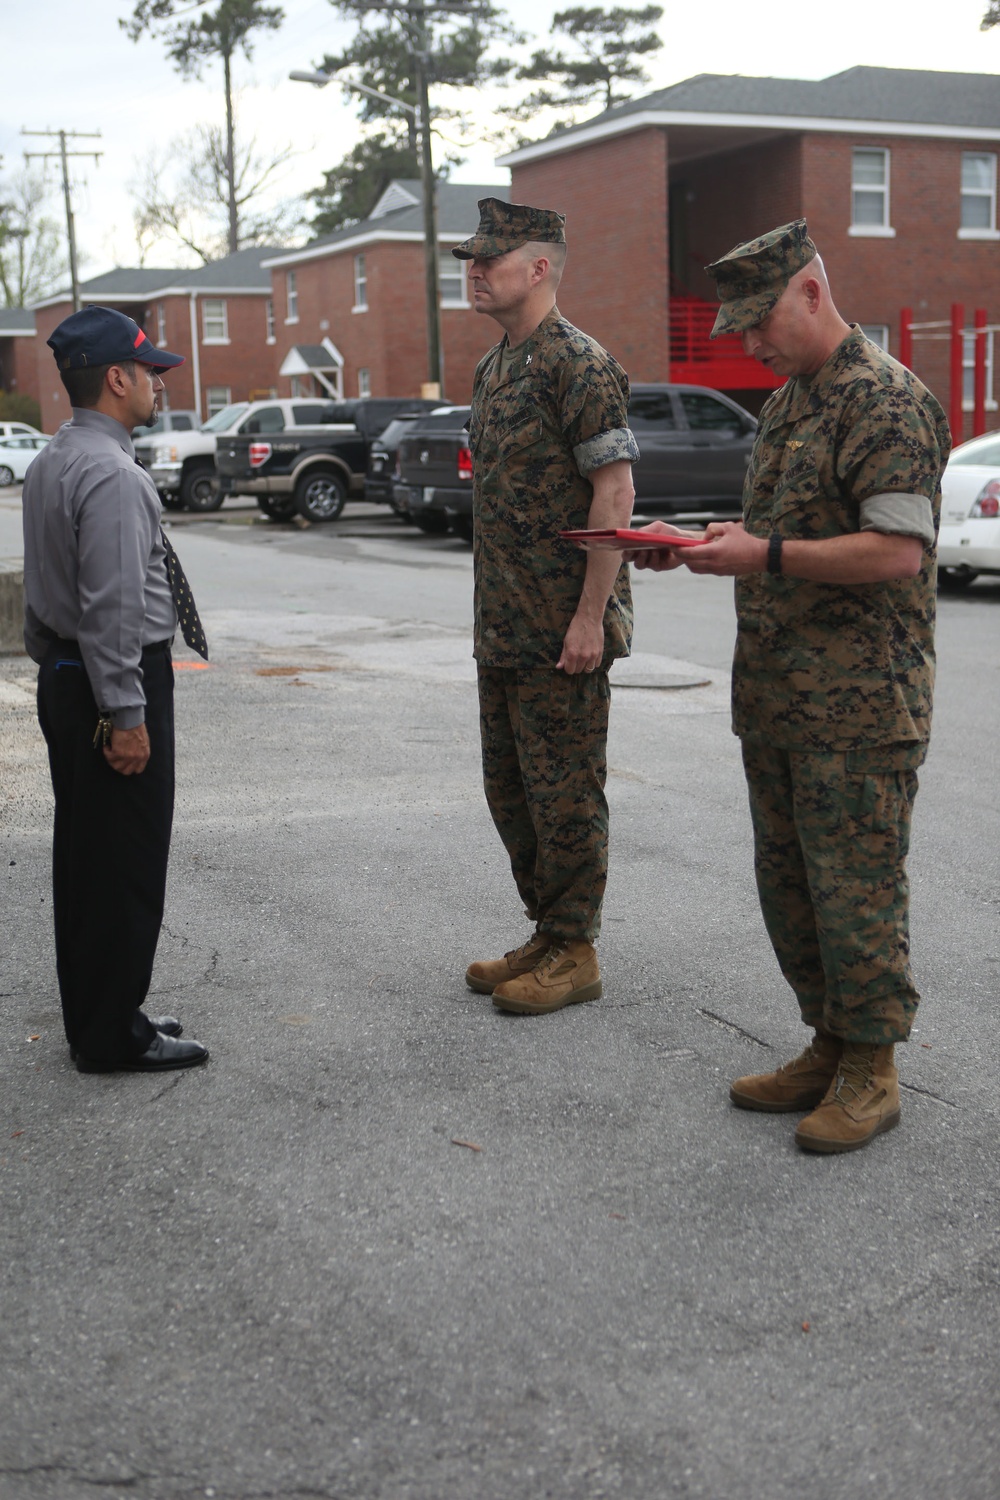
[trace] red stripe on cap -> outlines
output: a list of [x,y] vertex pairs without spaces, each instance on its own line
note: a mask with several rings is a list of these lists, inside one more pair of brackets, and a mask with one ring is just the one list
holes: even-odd
[[137,349],[146,338],[146,335],[142,329],[139,329],[133,347]]

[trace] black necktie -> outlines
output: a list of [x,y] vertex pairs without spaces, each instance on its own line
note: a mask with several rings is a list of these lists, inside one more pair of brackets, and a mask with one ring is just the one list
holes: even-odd
[[[176,553],[161,525],[160,531],[165,553],[167,576],[182,635],[187,645],[208,661],[207,642],[190,586]],[[135,464],[146,472],[146,466],[138,456],[133,455]]]
[[190,586],[172,544],[161,527],[161,536],[166,554],[166,564],[171,592],[177,612],[180,630],[187,645],[208,661],[207,641]]

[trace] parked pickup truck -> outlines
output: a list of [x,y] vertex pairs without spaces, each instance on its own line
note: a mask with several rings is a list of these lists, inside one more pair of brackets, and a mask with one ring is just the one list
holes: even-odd
[[406,398],[361,398],[326,403],[317,425],[255,435],[238,432],[220,436],[216,452],[217,485],[221,496],[232,493],[253,494],[264,513],[276,519],[285,519],[296,513],[313,522],[336,520],[349,495],[363,496],[370,445],[394,416],[404,412],[426,411],[440,405],[440,401]]
[[133,440],[136,454],[149,470],[166,508],[175,510],[212,511],[220,506],[224,498],[215,485],[215,458],[218,436],[233,432],[252,434],[284,431],[288,427],[318,422],[330,403],[328,399],[272,399],[254,402],[240,402],[228,405],[199,426],[196,420],[191,425],[194,430],[183,431],[172,425],[168,432],[157,427],[149,431],[137,429]]
[[393,488],[393,503],[398,512],[405,515],[425,533],[443,533],[450,530],[468,540],[472,540],[472,459],[467,428],[471,408],[463,406],[438,410],[418,420],[400,438],[396,465],[398,477]]

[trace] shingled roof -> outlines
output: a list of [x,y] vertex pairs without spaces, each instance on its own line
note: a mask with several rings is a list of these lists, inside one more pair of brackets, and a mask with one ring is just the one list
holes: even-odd
[[[196,268],[119,267],[79,284],[83,303],[107,300],[121,303],[144,302],[156,296],[186,294],[190,292],[239,294],[271,291],[270,274],[261,268],[267,257],[278,253],[278,246],[250,247]],[[66,288],[34,304],[38,307],[50,306],[69,299],[70,291]]]
[[685,124],[747,125],[756,123],[785,128],[836,128],[836,121],[850,126],[881,124],[891,132],[934,135],[963,133],[973,138],[1000,139],[1000,74],[971,74],[858,66],[820,80],[702,74],[612,108],[501,158],[504,164],[568,148],[581,136],[590,138],[634,128],[640,123]]

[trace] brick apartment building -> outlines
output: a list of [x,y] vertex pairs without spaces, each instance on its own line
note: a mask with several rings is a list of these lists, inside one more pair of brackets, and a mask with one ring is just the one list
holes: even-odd
[[[203,420],[232,401],[261,398],[274,393],[276,361],[270,275],[260,264],[274,249],[250,248],[195,269],[157,268],[119,268],[81,284],[82,305],[92,302],[117,308],[135,319],[157,345],[185,356],[185,364],[171,371],[165,387],[170,407],[196,410]],[[71,413],[51,352],[45,343],[55,327],[73,311],[70,297],[64,292],[35,304],[35,374],[44,430],[53,432]]]
[[[997,224],[997,157],[1000,150],[1000,76],[857,67],[818,82],[703,74],[611,110],[500,159],[512,170],[512,199],[553,207],[567,214],[570,256],[559,302],[563,312],[608,346],[636,380],[694,381],[728,391],[757,409],[772,378],[742,354],[737,340],[707,341],[715,309],[714,287],[702,268],[740,241],[803,215],[821,251],[842,313],[897,356],[901,350],[900,309],[912,308],[912,367],[948,406],[950,338],[947,325],[954,302],[965,305],[965,327],[972,329],[974,309],[986,309],[988,324],[1000,325],[1000,231]],[[997,426],[992,331],[985,335],[988,426]],[[971,433],[973,336],[964,338],[965,436]]]
[[38,400],[38,377],[36,352],[35,316],[33,311],[21,308],[0,308],[0,392],[21,395]]
[[[279,395],[310,395],[327,391],[343,396],[417,396],[427,375],[422,194],[420,181],[398,180],[391,183],[367,219],[296,250],[277,253],[263,263],[272,273],[277,345],[277,382]],[[478,225],[478,198],[507,193],[503,187],[441,184],[437,192],[444,391],[448,399],[462,404],[470,398],[472,377],[479,359],[498,338],[497,324],[476,314],[469,302],[464,266],[450,254],[450,247],[473,233]]]

